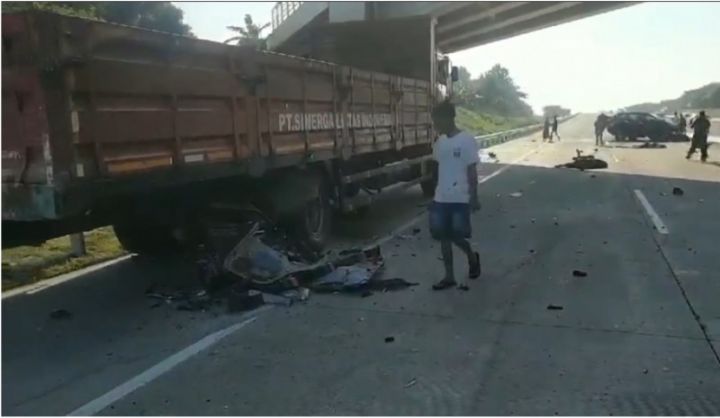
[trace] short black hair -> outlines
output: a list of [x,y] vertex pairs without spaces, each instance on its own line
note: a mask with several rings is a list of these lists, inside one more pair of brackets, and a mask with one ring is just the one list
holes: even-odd
[[445,100],[435,106],[432,111],[432,115],[436,117],[442,117],[452,119],[456,118],[456,110],[454,104],[448,100]]

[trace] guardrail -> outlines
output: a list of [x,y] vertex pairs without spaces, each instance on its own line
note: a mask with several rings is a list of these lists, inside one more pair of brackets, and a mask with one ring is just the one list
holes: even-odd
[[[489,134],[477,136],[475,138],[481,148],[485,148],[499,144],[504,143],[543,129],[543,123],[540,123],[520,128]],[[558,118],[559,122],[564,122],[576,116],[578,114],[574,114],[566,117]]]

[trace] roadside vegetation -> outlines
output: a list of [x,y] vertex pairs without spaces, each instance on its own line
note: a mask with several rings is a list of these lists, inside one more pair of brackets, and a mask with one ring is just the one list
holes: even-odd
[[69,236],[62,237],[50,240],[39,246],[22,246],[2,250],[2,291],[8,290],[20,286],[33,283],[118,257],[125,254],[111,227],[103,227],[85,233],[86,255],[74,258],[71,253],[71,245]]
[[458,107],[456,120],[458,127],[474,135],[481,135],[518,128],[538,123],[541,121],[539,117],[534,116],[518,117],[505,117],[476,112],[463,107]]

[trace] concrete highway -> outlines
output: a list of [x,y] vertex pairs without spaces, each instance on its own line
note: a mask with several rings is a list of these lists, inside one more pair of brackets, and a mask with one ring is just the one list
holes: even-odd
[[[97,414],[102,415],[581,415],[720,415],[720,145],[711,146],[708,163],[684,159],[687,143],[672,143],[661,149],[639,149],[636,143],[609,143],[595,151],[591,115],[581,115],[560,126],[561,142],[543,143],[538,134],[492,147],[499,161],[480,165],[482,210],[473,215],[473,243],[481,253],[484,274],[465,292],[453,289],[434,293],[429,286],[443,275],[438,246],[428,236],[423,198],[417,188],[388,196],[361,219],[338,220],[334,246],[348,246],[380,240],[387,264],[383,275],[421,283],[418,287],[366,296],[312,294],[308,302],[288,307],[269,306],[244,314],[226,314],[222,307],[206,312],[184,312],[165,305],[154,308],[144,292],[149,283],[192,285],[194,268],[188,261],[148,264],[129,259],[63,283],[2,299],[2,414],[15,415]],[[607,161],[609,169],[589,171],[553,168],[572,159],[577,149]],[[53,320],[49,312],[65,308],[73,317]],[[457,274],[465,271],[464,259],[456,252]],[[587,277],[574,277],[575,269],[587,272]],[[680,196],[672,194],[676,186],[685,192]],[[417,225],[420,234],[406,233]]]

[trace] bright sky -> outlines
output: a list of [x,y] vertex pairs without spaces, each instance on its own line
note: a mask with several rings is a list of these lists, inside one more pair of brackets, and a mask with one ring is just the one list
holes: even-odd
[[[474,77],[498,63],[507,67],[517,84],[529,95],[528,101],[538,113],[545,104],[557,104],[579,111],[611,110],[642,102],[676,98],[686,91],[720,79],[720,3],[645,3],[452,54],[454,65],[464,65]],[[224,28],[230,24],[241,25],[245,13],[250,13],[257,23],[270,22],[273,2],[184,2],[175,4],[185,11],[185,19],[199,38],[222,41],[232,35]]]

